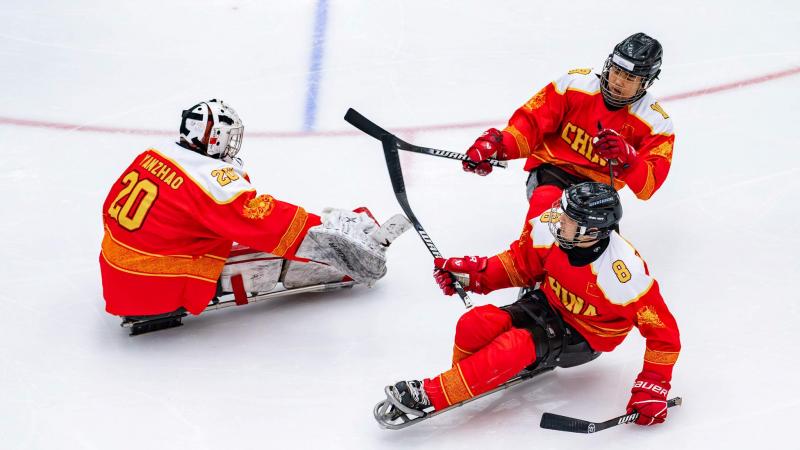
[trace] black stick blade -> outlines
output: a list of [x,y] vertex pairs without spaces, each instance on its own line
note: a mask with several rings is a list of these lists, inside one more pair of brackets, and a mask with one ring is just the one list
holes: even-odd
[[[635,422],[640,415],[637,411],[632,413],[619,416],[606,421],[597,423],[550,413],[543,413],[540,423],[540,427],[554,430],[587,434],[603,430],[620,425]],[[667,408],[682,405],[682,399],[680,396],[667,400]]]
[[383,135],[389,135],[390,133],[365,117],[357,111],[350,107],[344,116],[344,120],[363,132],[372,137],[380,140]]
[[542,428],[560,431],[579,433],[591,433],[595,432],[596,426],[593,422],[589,422],[584,420],[572,418],[551,413],[544,413],[541,418],[540,427]]

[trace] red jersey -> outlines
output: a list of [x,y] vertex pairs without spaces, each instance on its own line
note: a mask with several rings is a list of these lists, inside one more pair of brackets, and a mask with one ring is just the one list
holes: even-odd
[[604,103],[598,76],[589,69],[576,69],[546,86],[514,113],[503,131],[503,140],[506,150],[505,159],[528,158],[525,170],[530,170],[544,163],[550,164],[593,181],[609,183],[608,162],[594,152],[592,140],[599,130],[597,126],[617,130],[640,155],[638,163],[626,171],[619,179],[615,179],[615,188],[620,189],[627,184],[639,199],[649,199],[665,180],[671,164],[674,141],[673,125],[667,114],[651,94],[647,93],[640,99],[625,107],[615,110],[609,110]]
[[183,307],[194,315],[203,311],[216,292],[216,284],[234,241],[277,256],[292,258],[308,229],[320,223],[320,218],[297,206],[277,200],[268,195],[257,195],[241,165],[210,158],[171,143],[158,149],[152,148],[137,156],[112,187],[103,205],[103,220],[105,231],[99,260],[107,312],[117,315],[145,315],[165,313]]
[[609,245],[596,260],[588,265],[577,267],[570,264],[566,253],[559,248],[548,227],[549,221],[558,221],[560,216],[547,212],[531,220],[520,239],[511,244],[510,249],[489,259],[487,268],[477,274],[482,293],[502,288],[532,286],[541,281],[541,289],[551,305],[567,323],[581,333],[594,350],[606,352],[615,349],[635,326],[646,340],[646,349],[644,357],[644,370],[661,374],[667,382],[671,379],[672,371],[680,350],[679,330],[659,291],[658,284],[650,275],[646,264],[632,246],[615,232],[611,232]]

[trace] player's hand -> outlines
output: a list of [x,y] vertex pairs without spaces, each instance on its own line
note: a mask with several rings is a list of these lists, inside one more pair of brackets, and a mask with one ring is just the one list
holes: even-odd
[[639,157],[637,152],[630,144],[626,142],[625,138],[616,131],[612,129],[602,129],[593,140],[593,147],[602,158],[610,160],[616,161],[616,169],[619,173],[617,175],[625,172],[637,163]]
[[492,172],[492,166],[487,160],[498,156],[502,157],[505,153],[502,134],[499,130],[492,128],[483,133],[467,151],[466,155],[468,159],[462,162],[464,171],[475,173],[479,175],[484,176]]
[[629,414],[635,411],[639,413],[636,424],[646,426],[664,422],[667,416],[667,398],[670,385],[668,382],[662,380],[661,376],[652,372],[641,372],[637,378],[631,391],[632,394],[627,406],[627,413]]
[[456,293],[454,285],[456,280],[454,273],[459,274],[459,279],[467,290],[474,291],[479,290],[480,286],[474,275],[486,268],[488,263],[488,258],[484,257],[474,257],[452,258],[434,258],[434,265],[435,267],[433,272],[435,280],[445,295],[449,296]]

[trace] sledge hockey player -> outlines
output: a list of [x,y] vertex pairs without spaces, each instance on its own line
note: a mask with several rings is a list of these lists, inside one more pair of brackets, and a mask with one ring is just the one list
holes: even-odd
[[[503,160],[526,158],[525,170],[529,172],[527,187],[529,206],[526,221],[541,214],[559,197],[564,188],[585,181],[608,181],[609,169],[613,169],[616,189],[628,186],[639,199],[647,200],[661,187],[670,169],[674,140],[673,125],[668,115],[647,90],[659,75],[663,51],[660,43],[644,33],[635,33],[617,44],[606,60],[601,74],[594,74],[591,69],[575,69],[544,87],[513,114],[504,130],[490,129],[484,132],[467,151],[468,160],[463,162],[464,170],[485,176],[493,170],[487,158]],[[609,159],[615,166],[609,168]]]
[[99,260],[107,312],[129,319],[144,319],[173,314],[200,314],[220,292],[234,293],[237,304],[247,303],[248,293],[262,293],[275,289],[279,283],[286,289],[351,280],[371,286],[386,273],[385,252],[390,242],[409,227],[408,220],[398,214],[381,229],[365,207],[355,210],[325,209],[320,216],[266,194],[256,194],[238,156],[243,136],[243,125],[237,113],[223,101],[211,100],[197,104],[182,113],[178,142],[149,149],[137,156],[112,187],[103,205],[104,236]]
[[635,326],[646,340],[643,368],[635,380],[627,410],[640,413],[636,423],[646,425],[663,422],[667,414],[666,402],[674,365],[680,352],[679,328],[660,295],[658,285],[636,250],[613,229],[623,215],[617,191],[605,183],[585,182],[568,188],[549,210],[535,219],[530,234],[524,234],[505,251],[493,257],[436,258],[434,277],[446,295],[453,295],[454,274],[466,290],[481,294],[508,287],[531,287],[541,281],[541,288],[529,292],[515,303],[499,308],[491,304],[474,308],[461,317],[456,326],[452,368],[431,378],[399,382],[386,388],[388,399],[376,407],[376,419],[389,428],[458,404],[496,388],[521,373],[584,364],[614,349]]

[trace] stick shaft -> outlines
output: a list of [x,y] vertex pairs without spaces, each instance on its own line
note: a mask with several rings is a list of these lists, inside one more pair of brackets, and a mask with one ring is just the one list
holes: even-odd
[[[383,135],[388,135],[392,134],[365,117],[351,107],[347,112],[344,118],[347,122],[354,126],[358,129],[376,139],[380,140]],[[468,159],[465,154],[461,153],[419,146],[411,144],[395,136],[397,140],[397,144],[396,148],[401,150],[444,158],[463,161]],[[494,167],[507,168],[507,162],[491,158],[487,161]]]
[[[443,257],[430,237],[420,223],[410,206],[405,189],[404,181],[397,148],[397,139],[394,135],[387,133],[381,137],[387,166],[395,195],[401,208],[412,223],[418,234],[434,258]],[[461,284],[456,280],[454,286],[458,294],[467,309],[472,306],[471,300]]]

